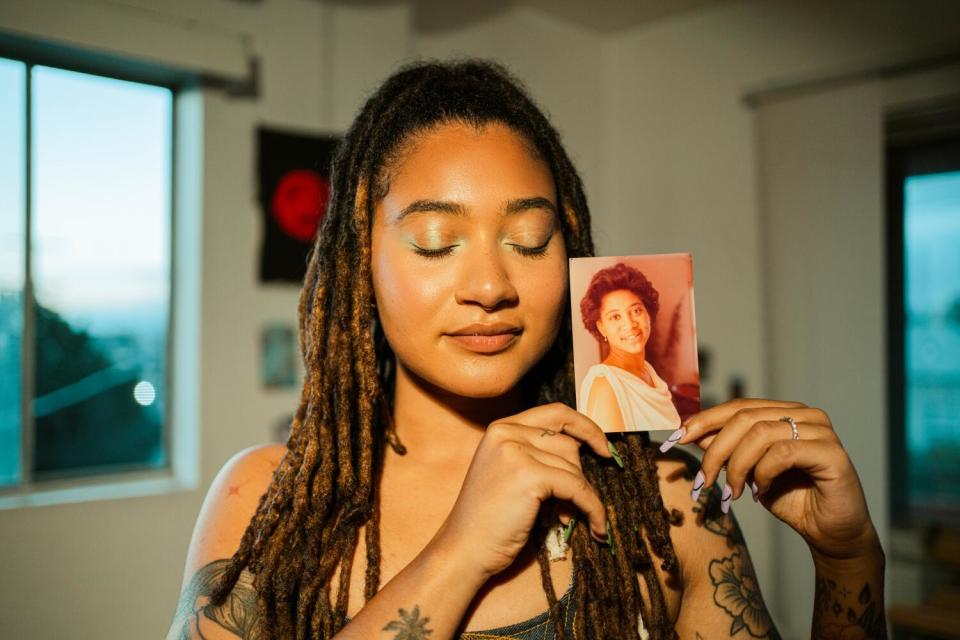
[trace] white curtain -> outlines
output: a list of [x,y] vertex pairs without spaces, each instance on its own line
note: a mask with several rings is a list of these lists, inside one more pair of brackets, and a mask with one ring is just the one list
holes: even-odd
[[[870,80],[760,100],[756,107],[762,233],[769,384],[772,397],[796,399],[826,409],[859,474],[871,514],[886,548],[888,512],[886,354],[884,167],[882,81]],[[769,602],[785,638],[809,638],[813,601],[814,571],[806,545],[795,532],[779,522],[774,537],[775,574],[778,578],[775,602]]]

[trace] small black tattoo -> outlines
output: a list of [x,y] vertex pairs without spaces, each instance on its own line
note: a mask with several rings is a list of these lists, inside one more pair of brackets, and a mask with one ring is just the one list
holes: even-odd
[[425,626],[429,621],[429,617],[420,618],[419,605],[415,605],[413,609],[409,614],[403,609],[399,609],[399,613],[400,619],[389,622],[383,629],[385,631],[395,631],[398,633],[394,636],[394,640],[423,640],[433,632]]
[[541,435],[540,433],[540,437],[549,436],[554,436],[558,433],[557,432],[552,430],[547,429],[543,429]]
[[852,601],[853,590],[831,578],[817,577],[815,584],[814,613],[814,637],[839,637],[851,634],[873,639],[884,640],[887,636],[885,617],[882,610],[878,611],[878,605],[872,594],[868,583],[863,584],[856,596],[856,602]]
[[722,495],[718,487],[715,483],[708,491],[701,494],[692,510],[696,515],[696,523],[709,531],[728,540],[728,545],[731,549],[737,546],[746,544],[744,537],[738,523],[732,514],[724,514],[722,510]]

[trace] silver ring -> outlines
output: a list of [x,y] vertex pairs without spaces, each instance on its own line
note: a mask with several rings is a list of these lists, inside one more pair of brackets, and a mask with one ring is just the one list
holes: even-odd
[[790,425],[792,432],[792,440],[799,440],[799,436],[797,424],[793,418],[789,416],[785,416],[781,418],[780,417],[780,421],[786,422]]

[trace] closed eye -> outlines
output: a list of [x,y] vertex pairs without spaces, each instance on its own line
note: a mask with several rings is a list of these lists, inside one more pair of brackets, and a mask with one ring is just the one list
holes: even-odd
[[428,249],[414,245],[412,245],[416,254],[429,259],[440,259],[451,254],[456,245],[449,246],[438,249]]
[[[429,249],[421,247],[417,245],[412,245],[416,254],[429,259],[440,259],[451,254],[457,245],[453,245],[437,249]],[[549,241],[541,246],[533,247],[528,247],[521,245],[511,245],[514,251],[523,256],[537,258],[545,256]]]
[[521,245],[511,245],[512,247],[518,254],[529,257],[537,257],[537,258],[545,256],[549,241],[548,242],[537,247],[528,247]]

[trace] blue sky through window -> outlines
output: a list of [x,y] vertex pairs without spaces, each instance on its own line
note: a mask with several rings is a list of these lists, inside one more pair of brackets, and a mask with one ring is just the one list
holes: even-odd
[[34,169],[34,278],[37,300],[98,331],[96,323],[115,322],[119,316],[165,304],[168,297],[170,132],[171,92],[167,89],[45,67],[33,67]]
[[[163,465],[166,460],[162,437],[166,402],[166,354],[170,285],[170,202],[173,96],[170,89],[35,65],[31,74],[31,271],[37,309],[34,326],[36,344],[23,346],[35,351],[33,472],[40,474],[128,465]],[[12,293],[19,309],[0,309],[0,338],[14,334],[22,317],[25,150],[25,64],[0,59],[0,292]],[[14,394],[5,383],[0,405],[0,484],[17,482],[20,453],[19,383]],[[14,357],[7,348],[1,363],[4,381],[20,377],[20,343]]]

